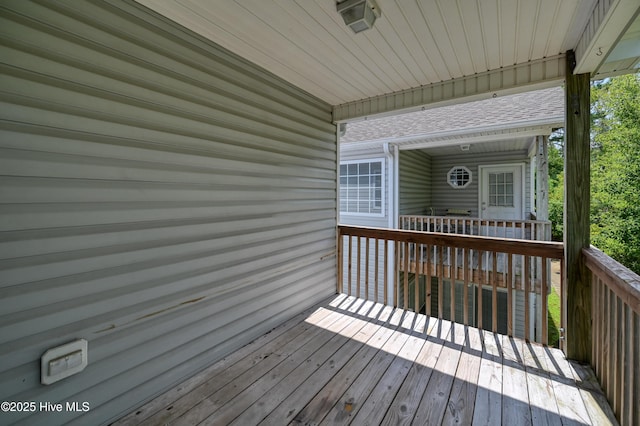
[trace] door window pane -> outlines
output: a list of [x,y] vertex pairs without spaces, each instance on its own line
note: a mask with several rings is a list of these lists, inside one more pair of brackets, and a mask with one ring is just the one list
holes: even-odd
[[513,176],[513,172],[489,172],[489,205],[493,207],[514,207],[514,195]]

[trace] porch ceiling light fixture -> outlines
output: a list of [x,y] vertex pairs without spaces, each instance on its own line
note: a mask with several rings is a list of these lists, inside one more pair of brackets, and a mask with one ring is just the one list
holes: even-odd
[[460,146],[461,151],[469,151],[470,147],[470,144],[465,144]]
[[347,25],[356,33],[372,28],[375,20],[381,16],[381,12],[375,0],[346,0],[336,4],[336,6],[346,25]]

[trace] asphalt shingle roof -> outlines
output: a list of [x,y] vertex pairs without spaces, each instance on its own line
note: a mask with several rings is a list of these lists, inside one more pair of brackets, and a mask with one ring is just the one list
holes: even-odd
[[564,117],[564,98],[563,89],[559,87],[540,90],[493,98],[485,100],[433,108],[420,111],[393,116],[356,122],[348,124],[345,135],[341,137],[341,142],[357,142],[396,138],[426,137],[430,134],[456,130],[468,129],[472,133],[487,127],[501,125],[507,126],[522,123],[524,128],[528,123],[544,121],[548,119],[549,123],[562,121]]

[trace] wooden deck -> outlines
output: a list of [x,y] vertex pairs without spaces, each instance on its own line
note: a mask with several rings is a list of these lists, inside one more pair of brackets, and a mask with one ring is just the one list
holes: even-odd
[[560,351],[500,335],[342,295],[338,296],[290,320],[119,420],[115,425],[160,424],[192,425],[199,424],[225,425],[348,424],[360,425],[397,424],[437,425],[441,424],[520,425],[549,425],[616,424],[615,418],[589,368],[567,362]]

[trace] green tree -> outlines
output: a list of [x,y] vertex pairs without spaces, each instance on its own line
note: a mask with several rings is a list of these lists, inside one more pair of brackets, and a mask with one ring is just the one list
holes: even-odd
[[549,219],[552,224],[552,239],[555,241],[563,241],[563,220],[564,198],[564,129],[558,129],[551,134],[549,138],[548,155],[549,191]]
[[640,274],[640,74],[633,74],[606,80],[592,85],[592,119],[591,198],[591,243],[612,257],[636,272]]

